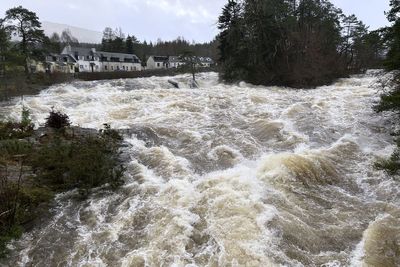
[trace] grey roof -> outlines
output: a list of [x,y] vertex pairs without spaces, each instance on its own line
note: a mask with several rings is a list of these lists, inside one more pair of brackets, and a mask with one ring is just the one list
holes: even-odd
[[107,52],[101,51],[97,51],[97,54],[101,57],[114,58],[118,58],[121,60],[119,61],[124,61],[125,58],[127,58],[135,60],[139,62],[140,62],[140,60],[136,55],[132,54],[119,53]]
[[92,48],[73,47],[69,47],[70,54],[72,57],[79,56],[92,56],[99,57],[100,59],[105,57],[108,58],[118,58],[120,62],[124,62],[126,58],[127,59],[132,59],[134,63],[135,62],[140,63],[140,59],[135,55],[134,54],[118,53],[112,52],[96,51],[96,49]]
[[62,54],[60,55],[52,53],[46,56],[46,61],[49,62],[58,62],[71,63],[75,63],[76,61],[76,60],[72,55],[68,54]]
[[150,56],[154,58],[154,61],[159,62],[167,62],[169,58],[168,56]]
[[179,56],[169,56],[169,62],[172,63],[178,63],[183,62]]
[[209,57],[198,57],[199,61],[202,63],[208,63],[212,64],[215,62]]
[[75,47],[71,47],[70,49],[72,53],[85,56],[90,55],[90,56],[94,56],[96,54],[96,50],[94,49],[89,48]]

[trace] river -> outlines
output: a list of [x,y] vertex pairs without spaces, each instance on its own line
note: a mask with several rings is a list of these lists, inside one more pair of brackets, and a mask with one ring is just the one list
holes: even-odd
[[[157,77],[111,81],[79,82],[54,86],[36,96],[26,97],[23,104],[31,110],[33,119],[38,124],[43,123],[51,107],[68,114],[74,125],[100,129],[105,122],[118,129],[134,129],[135,134],[124,136],[128,145],[124,150],[129,156],[124,187],[114,192],[97,191],[85,202],[77,202],[71,198],[72,192],[57,196],[53,219],[12,243],[12,252],[5,265],[10,266],[302,266],[400,266],[400,183],[374,168],[374,163],[378,158],[389,156],[393,150],[393,140],[388,131],[391,126],[390,117],[375,113],[372,108],[379,99],[379,72],[370,70],[367,74],[339,80],[335,84],[310,90],[296,90],[278,87],[253,86],[245,83],[226,85],[219,82],[216,73],[198,74],[199,89],[187,88],[189,77],[185,75],[173,77],[183,88],[177,89],[168,83],[168,77]],[[12,118],[20,118],[21,101],[1,109]]]

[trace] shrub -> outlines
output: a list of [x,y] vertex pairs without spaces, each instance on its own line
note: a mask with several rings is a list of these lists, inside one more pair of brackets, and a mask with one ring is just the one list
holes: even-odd
[[14,122],[10,121],[6,122],[0,122],[0,140],[11,139],[20,139],[31,136],[33,132],[34,126],[31,120],[30,116],[30,112],[27,108],[23,107],[23,108],[21,116],[21,122]]
[[23,229],[19,225],[15,225],[12,227],[4,231],[0,231],[0,259],[6,256],[8,251],[7,246],[8,243],[12,240],[18,238],[22,235]]
[[58,111],[54,111],[53,108],[50,112],[49,117],[46,118],[45,126],[48,127],[57,129],[61,129],[67,127],[71,125],[68,115],[62,113]]
[[31,160],[31,164],[38,174],[36,179],[42,184],[50,185],[54,190],[68,190],[78,188],[82,195],[86,196],[91,188],[97,187],[105,184],[109,184],[114,187],[121,185],[124,168],[120,165],[118,155],[119,143],[121,139],[120,135],[115,131],[108,127],[95,136],[78,136],[71,140],[67,140],[61,135],[57,135],[50,142],[39,147]]

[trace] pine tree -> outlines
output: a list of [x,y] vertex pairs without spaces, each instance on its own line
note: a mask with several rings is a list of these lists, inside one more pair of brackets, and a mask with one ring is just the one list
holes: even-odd
[[126,49],[126,53],[131,54],[133,54],[134,53],[133,48],[133,41],[132,37],[131,37],[128,35],[125,42]]
[[35,52],[39,45],[44,44],[45,36],[41,27],[41,23],[39,19],[35,13],[26,9],[21,6],[6,10],[6,15],[5,19],[12,23],[12,29],[15,34],[21,38],[21,42],[19,44],[24,60],[25,73],[29,76],[30,71],[29,68],[30,59],[33,58],[34,60],[37,56]]
[[5,75],[6,59],[6,54],[9,48],[10,34],[8,29],[4,24],[4,22],[1,18],[0,20],[0,77],[2,77]]

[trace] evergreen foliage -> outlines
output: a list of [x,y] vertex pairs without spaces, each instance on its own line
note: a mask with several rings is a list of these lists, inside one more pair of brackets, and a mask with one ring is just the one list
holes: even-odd
[[24,58],[24,64],[25,72],[28,76],[30,72],[29,66],[30,59],[40,59],[42,53],[39,52],[40,48],[39,46],[43,43],[45,39],[45,35],[41,29],[41,23],[39,19],[35,13],[26,9],[21,6],[13,8],[6,11],[5,21],[12,23],[11,29],[15,34],[21,38],[21,42],[19,43],[20,51]]
[[55,111],[52,109],[49,115],[46,119],[45,126],[48,127],[57,129],[61,129],[70,126],[71,123],[70,123],[68,115],[62,113],[58,111]]
[[254,84],[275,85],[282,85],[296,87],[310,87],[330,83],[336,78],[344,76],[350,71],[369,68],[365,64],[371,64],[368,60],[376,49],[366,56],[364,51],[369,51],[369,45],[376,45],[372,37],[367,38],[367,27],[353,15],[347,17],[343,15],[341,10],[337,8],[327,0],[229,0],[225,6],[219,18],[218,27],[220,31],[218,38],[220,45],[220,58],[223,65],[222,78],[227,81],[245,80]]
[[[7,249],[6,244],[13,239],[18,238],[29,223],[48,212],[48,207],[55,194],[67,190],[78,189],[81,197],[86,198],[89,194],[91,189],[108,184],[110,188],[115,188],[122,184],[122,178],[124,170],[119,159],[119,148],[122,137],[107,124],[99,133],[81,130],[81,133],[76,133],[71,129],[67,131],[56,131],[47,129],[42,138],[34,137],[34,131],[20,133],[20,129],[25,129],[31,122],[28,109],[24,108],[21,117],[21,122],[0,122],[0,258],[6,255]],[[17,131],[13,126],[18,125]],[[51,114],[57,114],[53,110]],[[62,113],[63,117],[68,117]]]
[[[379,112],[385,112],[390,111],[398,127],[398,122],[400,111],[400,33],[400,0],[391,0],[390,3],[391,10],[386,14],[388,19],[392,24],[391,26],[381,31],[385,33],[385,38],[388,48],[388,52],[385,64],[387,70],[394,71],[394,77],[390,84],[391,90],[385,92],[381,97],[381,102],[374,108]],[[383,160],[377,163],[376,168],[384,170],[391,175],[400,175],[400,134],[399,132],[393,134],[396,138],[397,147],[392,155],[389,159]]]

